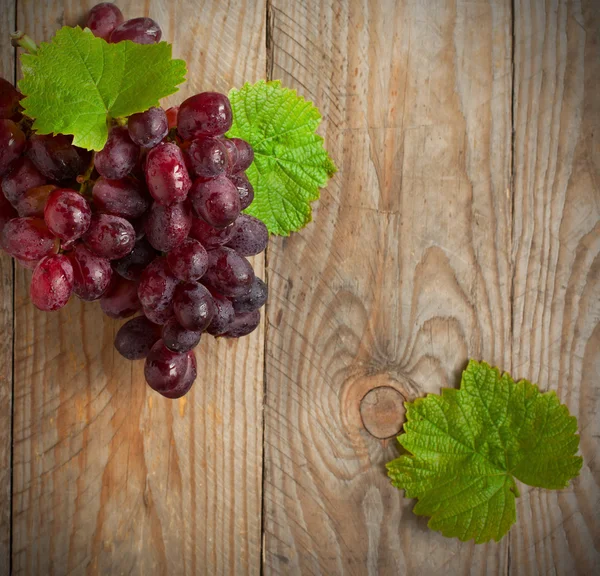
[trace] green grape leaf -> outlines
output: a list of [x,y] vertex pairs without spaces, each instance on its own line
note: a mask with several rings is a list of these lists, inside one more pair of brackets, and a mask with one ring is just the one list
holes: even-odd
[[35,54],[22,54],[21,59],[23,75],[18,87],[26,97],[21,101],[26,115],[34,119],[33,128],[40,134],[60,133],[73,135],[75,145],[92,150],[102,150],[107,139],[110,118],[125,117],[158,105],[159,99],[178,91],[177,86],[185,80],[186,66],[184,60],[172,60],[171,45],[165,42],[143,45],[128,41],[112,44],[94,36],[89,29],[62,27],[49,43],[41,43]]
[[554,392],[541,393],[535,385],[525,380],[516,382],[506,373],[502,374],[484,362],[470,361],[462,376],[460,389],[444,389],[441,395],[430,395],[407,404],[406,423],[398,441],[409,453],[387,464],[388,473],[394,486],[405,490],[406,497],[419,499],[412,512],[418,515],[431,516],[428,526],[448,537],[456,537],[464,541],[473,539],[478,543],[501,539],[516,520],[515,498],[519,496],[516,479],[531,486],[552,489],[565,488],[571,479],[578,475],[582,465],[582,458],[575,455],[578,449],[577,420],[559,400]]
[[255,192],[254,201],[246,211],[264,222],[271,233],[287,236],[305,226],[311,219],[311,202],[319,198],[319,188],[325,186],[337,169],[323,146],[323,138],[314,133],[322,120],[318,110],[312,103],[297,95],[296,91],[282,87],[280,81],[262,81],[252,84],[247,83],[240,89],[232,89],[229,94],[233,112],[233,124],[227,136],[243,138],[254,148],[255,160],[246,172]]

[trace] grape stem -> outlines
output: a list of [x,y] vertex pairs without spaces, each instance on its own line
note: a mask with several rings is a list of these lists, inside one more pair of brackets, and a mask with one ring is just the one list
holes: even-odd
[[80,185],[80,194],[84,196],[89,195],[93,186],[95,182],[91,180],[91,176],[94,170],[95,152],[92,151],[90,162],[84,174],[77,176],[76,180]]
[[27,35],[21,31],[18,30],[11,34],[10,33],[11,40],[11,44],[15,47],[20,47],[25,50],[31,54],[37,54],[38,47],[32,38]]

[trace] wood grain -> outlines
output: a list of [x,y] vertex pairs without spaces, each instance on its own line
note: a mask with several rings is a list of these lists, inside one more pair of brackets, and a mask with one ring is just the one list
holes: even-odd
[[508,567],[508,541],[482,546],[447,539],[426,529],[426,520],[412,515],[413,503],[389,485],[383,465],[398,453],[395,444],[374,439],[363,428],[359,413],[360,400],[370,389],[392,385],[409,399],[455,384],[469,356],[511,367],[511,151],[512,41],[509,2],[418,2],[389,0],[336,2],[273,0],[270,12],[271,74],[318,104],[326,118],[321,131],[341,171],[321,196],[313,223],[299,234],[273,242],[269,255],[270,303],[268,313],[267,393],[265,411],[265,571],[269,574],[506,574]]
[[[258,574],[260,570],[262,461],[263,329],[237,343],[205,339],[197,351],[199,377],[193,391],[180,401],[168,401],[148,389],[143,380],[143,364],[126,362],[113,349],[112,342],[119,324],[103,317],[97,305],[73,301],[60,313],[46,314],[35,311],[26,294],[30,273],[19,268],[16,281],[16,313],[13,524],[13,574]],[[195,92],[208,89],[227,91],[231,86],[265,77],[265,5],[263,1],[142,2],[138,0],[124,4],[126,18],[148,14],[160,23],[166,40],[173,42],[175,55],[187,59],[190,81],[168,102],[175,103]],[[83,21],[87,9],[96,2],[18,0],[17,25],[39,40],[48,39],[59,26]],[[262,275],[263,261],[256,259],[257,272]]]
[[580,477],[563,491],[526,490],[518,502],[518,522],[511,532],[510,574],[596,574],[600,572],[600,332],[600,40],[600,5],[592,0],[579,2],[519,0],[515,4],[515,170],[513,318],[513,368],[515,375],[535,380],[545,389],[553,389],[578,418],[584,462]]

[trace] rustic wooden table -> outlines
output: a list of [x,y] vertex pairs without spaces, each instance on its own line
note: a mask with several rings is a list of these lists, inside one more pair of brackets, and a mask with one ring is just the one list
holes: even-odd
[[[205,339],[198,352],[199,378],[193,392],[179,401],[165,400],[144,386],[141,363],[128,363],[112,350],[118,324],[103,317],[98,306],[74,301],[59,314],[37,313],[26,296],[29,273],[2,257],[0,273],[0,573],[52,575],[81,574],[320,574],[324,575],[599,574],[600,560],[600,4],[597,0],[301,0],[136,0],[119,2],[127,18],[148,14],[159,21],[177,56],[188,60],[189,81],[169,103],[204,89],[223,90],[265,77],[278,78],[318,104],[325,118],[321,131],[340,170],[315,207],[314,222],[297,235],[272,240],[265,260],[255,262],[271,287],[265,327],[238,343]],[[483,358],[555,391],[578,418],[584,464],[580,477],[563,491],[524,490],[518,502],[518,522],[504,541],[481,546],[444,538],[411,513],[413,503],[388,484],[383,464],[397,454],[396,443],[374,437],[363,425],[359,402],[372,388],[389,387],[410,398],[456,384],[468,357]],[[7,34],[18,27],[38,40],[50,38],[59,25],[81,22],[92,0],[1,0],[0,75],[13,79],[16,61]],[[386,388],[370,395],[362,411],[376,436],[394,433],[393,415],[382,433]]]

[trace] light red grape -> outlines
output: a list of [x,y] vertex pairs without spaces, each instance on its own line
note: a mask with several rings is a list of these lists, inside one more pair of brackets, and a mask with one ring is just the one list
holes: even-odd
[[45,257],[39,261],[33,273],[30,286],[30,296],[33,303],[38,309],[45,311],[55,311],[65,306],[70,298],[73,288],[73,270],[70,261],[66,256],[59,254],[55,254]]
[[102,38],[107,41],[109,41],[111,34],[117,26],[123,23],[124,19],[123,15],[119,8],[114,4],[109,2],[105,2],[96,5],[90,10],[86,24],[95,36]]
[[199,280],[205,273],[208,267],[208,255],[205,249],[200,242],[191,238],[187,239],[169,252],[167,259],[170,268],[174,276],[180,280],[186,282]]
[[69,259],[73,267],[74,279],[74,293],[81,299],[87,301],[93,301],[99,299],[106,291],[110,284],[112,276],[112,269],[108,259],[98,256],[91,252],[84,244],[77,243],[73,251],[68,254]]
[[222,135],[230,129],[232,124],[232,109],[228,98],[223,94],[212,92],[205,92],[193,96],[187,99],[180,105],[178,113],[178,132],[183,140],[189,140],[202,136],[215,136]]
[[191,181],[185,163],[182,152],[176,144],[170,143],[161,143],[148,152],[145,169],[146,180],[150,194],[157,202],[167,205],[185,200],[191,185]]
[[2,238],[2,245],[8,254],[16,258],[27,260],[39,260],[54,250],[56,246],[56,241],[54,236],[48,229],[44,221],[40,218],[28,217],[23,218],[17,218],[10,221],[4,226]]
[[154,44],[160,41],[162,34],[161,28],[155,21],[150,18],[139,17],[125,21],[116,28],[115,28],[110,37],[110,43],[116,43],[127,40],[140,44]]
[[90,226],[92,215],[91,208],[83,196],[73,190],[65,189],[56,189],[50,193],[44,212],[44,219],[50,231],[56,236],[62,240],[69,241],[79,238],[87,231]]
[[132,251],[135,243],[135,232],[132,225],[126,220],[117,216],[106,214],[94,214],[87,232],[83,237],[84,243],[96,254],[109,260],[122,258]]

